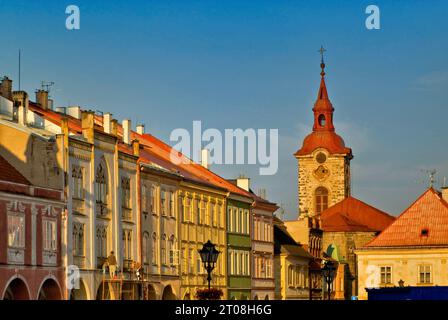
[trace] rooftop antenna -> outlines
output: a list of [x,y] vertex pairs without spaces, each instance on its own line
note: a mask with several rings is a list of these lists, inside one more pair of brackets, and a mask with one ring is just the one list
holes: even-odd
[[19,49],[18,56],[18,83],[19,91],[21,91],[21,49]]
[[46,91],[49,92],[50,92],[50,89],[55,83],[51,81],[41,81],[41,89]]
[[429,179],[429,188],[433,188],[436,179],[435,178],[437,171],[436,169],[421,169],[420,171],[428,175]]

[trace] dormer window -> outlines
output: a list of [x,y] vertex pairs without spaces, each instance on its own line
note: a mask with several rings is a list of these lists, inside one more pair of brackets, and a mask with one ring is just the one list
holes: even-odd
[[326,123],[326,120],[325,115],[321,114],[320,116],[319,114],[318,120],[319,126],[324,127]]
[[426,237],[428,236],[429,232],[430,231],[426,228],[425,228],[421,230],[421,236]]

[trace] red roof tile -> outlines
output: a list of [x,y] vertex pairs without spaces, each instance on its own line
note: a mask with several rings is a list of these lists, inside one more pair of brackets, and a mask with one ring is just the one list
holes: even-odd
[[[387,228],[378,236],[369,242],[365,247],[395,247],[418,246],[435,246],[448,245],[448,204],[434,189],[430,188],[424,193],[408,208]],[[426,235],[421,231],[426,230]]]
[[347,198],[327,209],[321,213],[322,229],[328,232],[343,232],[358,231],[373,232],[382,231],[394,221],[394,217],[359,200],[353,197],[347,197]]
[[29,185],[30,185],[30,182],[16,169],[7,161],[1,156],[0,157],[0,179],[1,181],[5,181],[22,184]]

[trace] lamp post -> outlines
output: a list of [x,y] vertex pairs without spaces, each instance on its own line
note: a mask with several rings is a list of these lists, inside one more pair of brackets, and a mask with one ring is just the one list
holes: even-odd
[[327,284],[328,298],[328,300],[331,300],[331,285],[333,281],[335,273],[336,268],[333,263],[334,262],[329,261],[325,261],[324,265],[322,269],[322,274]]
[[203,247],[199,252],[203,265],[207,272],[208,289],[210,290],[210,283],[212,279],[211,277],[211,273],[215,267],[216,261],[217,263],[218,256],[220,252],[215,248],[215,244],[213,244],[209,239],[204,245]]

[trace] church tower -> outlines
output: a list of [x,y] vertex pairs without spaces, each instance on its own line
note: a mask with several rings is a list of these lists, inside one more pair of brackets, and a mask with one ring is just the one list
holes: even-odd
[[313,107],[314,121],[312,131],[304,140],[302,146],[294,155],[298,161],[298,183],[299,219],[307,217],[319,219],[321,212],[327,208],[341,201],[350,195],[350,160],[353,158],[351,149],[345,146],[343,139],[335,132],[335,128],[333,122],[333,117],[334,109],[329,99],[325,82],[325,66],[323,58],[324,49],[322,47],[320,51],[322,56],[321,63],[321,79],[317,99]]

